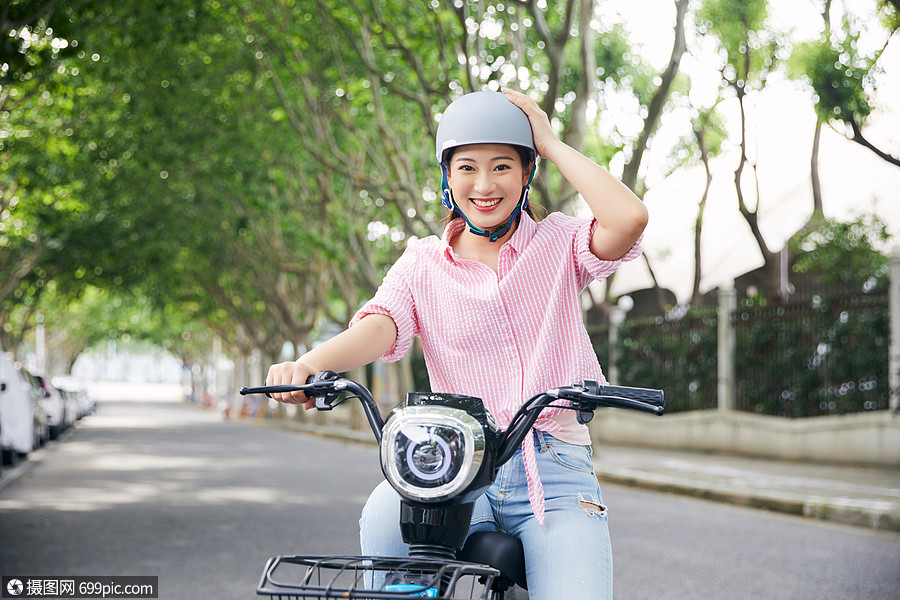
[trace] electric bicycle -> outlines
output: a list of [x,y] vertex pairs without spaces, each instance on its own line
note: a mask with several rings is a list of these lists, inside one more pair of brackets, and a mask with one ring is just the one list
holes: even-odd
[[319,599],[326,598],[393,599],[425,598],[503,600],[514,585],[527,589],[523,547],[518,538],[498,532],[478,532],[467,536],[475,500],[491,485],[501,466],[513,456],[543,409],[553,407],[576,411],[579,423],[589,423],[596,408],[607,407],[637,410],[662,416],[665,404],[662,390],[605,385],[589,380],[539,393],[523,404],[504,431],[499,427],[480,398],[442,393],[410,393],[384,420],[371,393],[363,385],[326,370],[309,379],[306,385],[287,385],[241,388],[241,395],[302,391],[315,400],[316,410],[329,410],[349,399],[358,398],[379,446],[381,466],[387,480],[401,496],[400,531],[409,548],[409,557],[287,555],[268,559],[256,592],[261,596],[282,599]]

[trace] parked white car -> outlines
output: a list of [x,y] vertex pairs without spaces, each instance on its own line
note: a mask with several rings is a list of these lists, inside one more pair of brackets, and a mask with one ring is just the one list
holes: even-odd
[[47,415],[47,423],[49,427],[50,439],[56,439],[67,427],[66,403],[65,399],[46,376],[30,374],[35,386],[38,390],[40,397],[40,403]]
[[93,399],[90,395],[78,381],[70,378],[54,378],[53,383],[56,388],[62,395],[65,401],[67,426],[84,417],[93,413],[95,409],[95,404]]
[[38,448],[49,436],[46,416],[28,374],[23,371],[6,355],[0,355],[0,444],[4,464],[14,464],[20,455],[24,455]]

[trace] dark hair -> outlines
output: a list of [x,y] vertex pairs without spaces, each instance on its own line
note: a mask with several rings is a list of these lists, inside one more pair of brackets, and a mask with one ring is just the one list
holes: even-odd
[[[517,151],[523,168],[534,162],[534,159],[531,150],[522,146],[514,145],[512,147]],[[523,210],[536,222],[539,218],[533,209],[535,203],[533,199],[529,199],[529,205]],[[449,170],[449,164],[456,149],[455,147],[448,149],[444,154],[443,163]],[[448,222],[458,218],[462,218],[462,215],[455,209],[452,208],[446,219]],[[546,213],[538,206],[537,208],[543,213]]]

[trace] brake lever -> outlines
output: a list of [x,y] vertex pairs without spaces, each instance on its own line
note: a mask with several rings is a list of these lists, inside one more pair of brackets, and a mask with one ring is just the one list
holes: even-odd
[[570,407],[576,414],[576,418],[579,423],[583,425],[589,423],[594,417],[594,407],[582,401],[584,393],[596,395],[599,390],[599,385],[596,381],[590,380],[585,380],[569,388],[556,388],[547,394],[556,399],[566,400],[570,402]]
[[316,391],[316,384],[328,384],[319,388],[323,393],[313,395],[315,402],[315,409],[322,411],[329,411],[334,408],[333,404],[338,398],[343,388],[337,389],[335,382],[339,379],[339,375],[332,371],[322,371],[317,373],[307,381],[313,385],[313,391]]
[[[594,417],[594,408],[583,405],[580,401],[575,400],[571,403],[576,410],[576,419],[578,423],[585,425],[591,421]],[[582,380],[580,387],[582,387],[586,393],[595,395],[599,394],[600,386],[597,380]]]

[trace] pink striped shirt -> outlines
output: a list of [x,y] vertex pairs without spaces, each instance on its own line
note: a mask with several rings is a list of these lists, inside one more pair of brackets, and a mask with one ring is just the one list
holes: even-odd
[[[374,297],[357,312],[350,326],[368,314],[390,315],[397,328],[397,341],[381,359],[390,362],[400,360],[417,334],[421,338],[432,391],[481,397],[501,427],[506,428],[520,405],[535,394],[584,379],[606,381],[583,323],[580,294],[590,281],[606,279],[620,264],[640,256],[640,239],[622,258],[612,261],[600,260],[590,252],[589,243],[596,222],[553,213],[537,224],[525,213],[513,235],[500,249],[497,272],[481,263],[459,257],[448,243],[466,227],[462,218],[450,221],[441,239],[433,236],[411,243],[386,276]],[[590,444],[587,427],[578,423],[572,410],[545,410],[534,427],[571,443]],[[535,463],[533,438],[529,433],[523,447],[530,497],[537,519],[543,524],[543,491]]]

